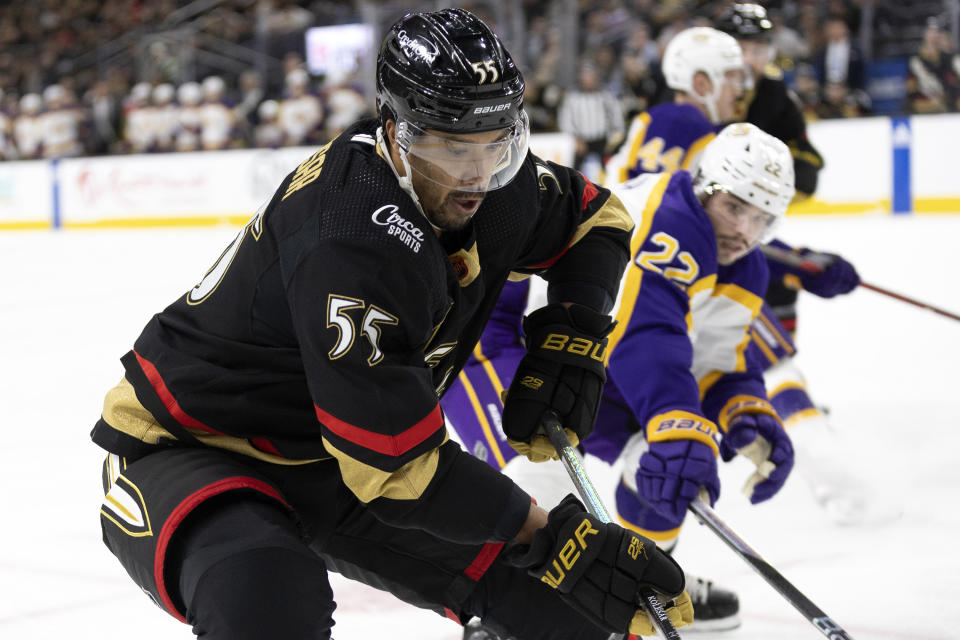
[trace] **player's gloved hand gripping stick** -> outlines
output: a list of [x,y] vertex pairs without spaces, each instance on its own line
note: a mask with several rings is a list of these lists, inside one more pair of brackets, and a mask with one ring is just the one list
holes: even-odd
[[[818,274],[824,271],[824,267],[816,262],[798,254],[768,245],[760,245],[762,252],[769,258],[814,274]],[[960,315],[951,312],[875,285],[862,281],[858,281],[860,286],[918,307],[927,309],[941,315],[960,321]]]
[[576,444],[587,437],[593,429],[606,376],[603,359],[608,335],[615,325],[610,317],[578,304],[566,305],[554,303],[530,313],[523,321],[527,352],[519,363],[507,395],[503,400],[502,427],[511,446],[534,462],[542,462],[557,455],[549,439],[538,429],[546,415],[553,414],[563,421],[569,439]]
[[[672,640],[681,638],[675,627],[690,624],[693,619],[693,608],[688,594],[683,590],[684,582],[682,570],[670,556],[657,548],[654,542],[612,523],[603,503],[585,472],[579,453],[572,445],[556,416],[548,413],[543,420],[543,427],[583,500],[596,528],[604,530],[608,540],[604,546],[602,564],[604,569],[610,564],[614,565],[608,576],[587,570],[588,578],[595,580],[599,577],[608,581],[630,579],[621,592],[610,595],[609,599],[620,598],[617,609],[625,609],[630,633],[650,636],[659,632],[660,637]],[[580,506],[573,496],[569,496],[550,515],[572,502]],[[667,601],[666,609],[653,588],[674,599]],[[611,611],[613,607],[605,606],[601,611]]]

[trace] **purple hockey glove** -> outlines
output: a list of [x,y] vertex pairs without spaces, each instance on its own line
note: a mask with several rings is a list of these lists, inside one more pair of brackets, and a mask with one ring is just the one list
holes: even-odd
[[638,492],[661,515],[675,521],[679,527],[692,500],[698,496],[700,487],[706,487],[711,506],[719,496],[720,488],[715,451],[705,443],[694,439],[672,439],[649,443],[649,449],[641,456],[636,476]]
[[842,294],[848,293],[859,285],[860,279],[853,265],[838,255],[834,254],[816,252],[805,249],[799,253],[806,258],[822,266],[822,271],[815,273],[804,271],[798,274],[799,278],[804,289],[820,297],[829,298]]
[[794,455],[792,444],[779,419],[772,415],[764,413],[750,413],[745,412],[732,415],[727,425],[727,431],[720,444],[720,453],[724,461],[729,461],[737,454],[743,455],[749,459],[757,466],[757,470],[748,480],[743,490],[753,504],[768,500],[780,490],[793,467]]

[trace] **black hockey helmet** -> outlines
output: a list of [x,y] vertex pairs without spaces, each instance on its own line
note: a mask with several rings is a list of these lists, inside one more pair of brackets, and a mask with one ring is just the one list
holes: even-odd
[[745,3],[737,3],[727,7],[717,21],[716,28],[740,40],[755,40],[769,42],[772,36],[772,24],[767,15],[766,9],[759,4]]
[[388,119],[410,122],[420,128],[451,132],[471,133],[512,127],[521,120],[524,83],[521,73],[497,36],[476,16],[464,9],[452,8],[426,13],[408,14],[395,23],[382,41],[377,60],[377,106],[382,124]]

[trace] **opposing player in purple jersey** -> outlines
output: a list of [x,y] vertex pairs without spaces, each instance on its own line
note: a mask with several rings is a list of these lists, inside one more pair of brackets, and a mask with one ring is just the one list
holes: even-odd
[[737,102],[745,90],[749,78],[740,47],[733,37],[709,27],[693,27],[680,32],[669,41],[663,55],[662,68],[668,86],[675,92],[673,101],[659,104],[636,116],[631,123],[625,140],[605,165],[606,184],[621,183],[640,174],[683,169],[691,172],[695,170],[696,158],[722,125],[734,120]]
[[[583,443],[586,451],[608,462],[621,461],[624,472],[615,494],[620,521],[670,549],[676,542],[688,503],[699,493],[713,503],[720,491],[716,459],[744,455],[757,465],[745,488],[753,503],[768,499],[779,490],[793,466],[793,450],[776,413],[767,400],[760,362],[748,356],[749,330],[759,311],[768,280],[767,260],[754,247],[776,227],[793,195],[793,173],[787,146],[749,124],[732,124],[705,148],[695,178],[686,172],[645,174],[613,188],[634,218],[637,227],[631,246],[632,259],[620,293],[607,364],[608,375],[595,433]],[[499,422],[508,440],[513,430],[509,408],[500,411],[499,393],[515,375],[512,370],[524,344],[519,321],[526,301],[523,289],[512,289],[504,296],[471,362],[443,401],[448,415],[468,450],[494,464],[502,465],[539,500],[554,502],[564,484],[556,466],[538,465],[531,471],[497,436]],[[730,594],[698,609],[694,594],[695,627],[720,629],[738,625],[736,597]]]

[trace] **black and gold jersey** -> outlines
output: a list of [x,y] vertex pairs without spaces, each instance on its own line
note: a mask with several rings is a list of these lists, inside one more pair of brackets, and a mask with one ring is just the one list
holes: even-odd
[[742,119],[757,126],[764,131],[776,137],[788,145],[794,160],[797,196],[802,199],[811,196],[816,190],[819,172],[823,165],[823,159],[807,138],[806,122],[798,105],[781,75],[765,73],[758,80],[754,89],[747,94],[748,105]]
[[488,193],[469,225],[457,232],[438,235],[400,184],[376,141],[376,121],[361,121],[310,157],[288,176],[197,285],[151,319],[124,359],[125,379],[109,393],[92,438],[112,453],[132,456],[163,443],[215,446],[279,464],[303,464],[334,456],[345,484],[387,522],[425,528],[453,540],[469,542],[507,535],[500,518],[505,509],[526,514],[529,497],[448,440],[438,399],[468,358],[509,275],[543,273],[556,297],[597,307],[599,298],[615,298],[626,260],[632,222],[617,199],[572,170],[529,156],[519,174],[504,188]]

